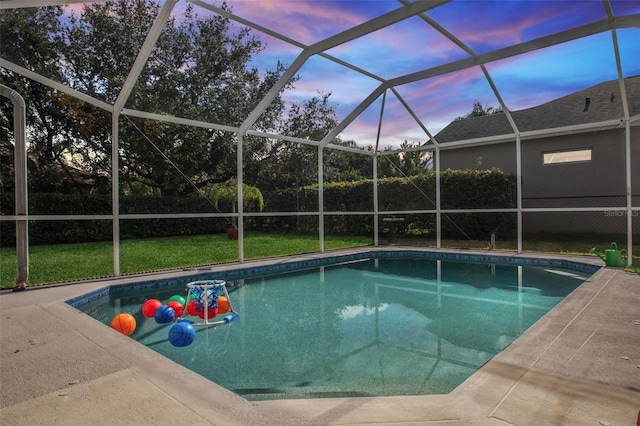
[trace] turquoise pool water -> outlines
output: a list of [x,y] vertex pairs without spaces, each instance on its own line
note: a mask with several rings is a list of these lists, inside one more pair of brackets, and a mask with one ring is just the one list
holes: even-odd
[[552,265],[530,266],[401,258],[355,260],[345,263],[263,276],[227,280],[233,306],[240,316],[231,323],[215,327],[198,327],[195,341],[187,347],[173,347],[168,340],[169,325],[157,324],[154,319],[142,316],[141,307],[145,300],[155,298],[165,302],[174,294],[186,295],[185,283],[138,291],[116,292],[80,307],[82,311],[108,325],[117,313],[128,312],[136,317],[137,327],[131,338],[249,400],[275,399],[430,394],[448,393],[508,345],[590,276],[594,272],[560,268]]

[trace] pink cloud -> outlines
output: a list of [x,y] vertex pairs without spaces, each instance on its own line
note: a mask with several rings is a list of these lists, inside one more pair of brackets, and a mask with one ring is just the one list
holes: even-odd
[[237,1],[232,3],[233,13],[252,21],[272,30],[281,32],[289,37],[296,39],[306,44],[311,44],[329,36],[363,22],[365,19],[359,14],[346,10],[331,2],[302,1],[263,0],[265,1]]
[[63,6],[63,10],[64,9],[66,13],[72,12],[77,14],[81,13],[86,4],[92,4],[90,3],[76,3],[72,4],[68,4]]

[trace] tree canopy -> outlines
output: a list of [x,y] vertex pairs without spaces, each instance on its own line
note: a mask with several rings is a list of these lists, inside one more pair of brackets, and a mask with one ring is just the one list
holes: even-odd
[[[198,16],[190,4],[178,21],[173,17],[168,20],[125,105],[128,109],[238,126],[284,73],[285,65],[278,62],[274,69],[258,69],[251,65],[252,57],[264,49],[263,42],[253,36],[250,29],[236,26],[221,15]],[[129,72],[160,8],[153,0],[116,0],[103,3],[86,4],[78,14],[59,6],[0,10],[0,54],[8,60],[112,105],[120,94]],[[78,170],[94,183],[92,191],[109,192],[111,171],[111,113],[0,67],[0,82],[21,93],[28,105],[27,123],[29,129],[30,189],[37,192],[76,192],[82,190],[78,177]],[[179,195],[192,193],[208,185],[227,181],[236,175],[236,135],[230,132],[154,121],[122,115],[119,122],[119,154],[121,190],[131,194]],[[317,147],[248,135],[243,142],[245,181],[263,189],[317,184]],[[282,93],[294,87],[297,78],[292,78],[253,126],[257,130],[320,141],[337,123],[335,108],[330,101],[331,94],[322,93],[298,104],[285,105]],[[354,180],[372,177],[371,157],[338,150],[324,150],[324,176],[327,181]],[[6,99],[0,98],[0,152],[4,170],[11,170],[12,151],[12,106]],[[387,157],[402,168],[404,173],[420,173],[420,154],[400,154]],[[398,169],[381,166],[381,176],[399,176]],[[355,147],[355,142],[336,139],[332,143]],[[2,180],[12,180],[9,172],[3,172]]]
[[501,107],[494,107],[487,105],[483,106],[480,102],[476,100],[473,105],[472,111],[462,116],[456,117],[454,121],[462,120],[464,119],[495,114],[502,113],[504,112]]

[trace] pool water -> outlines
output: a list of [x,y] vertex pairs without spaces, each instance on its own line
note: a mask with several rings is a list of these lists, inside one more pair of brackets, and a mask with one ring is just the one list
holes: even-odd
[[215,327],[198,327],[195,341],[187,347],[173,347],[167,339],[172,324],[162,325],[141,315],[141,307],[145,300],[156,297],[164,303],[174,294],[186,295],[186,285],[159,290],[113,295],[84,306],[83,311],[108,325],[116,314],[124,311],[134,315],[138,325],[131,337],[165,356],[249,400],[368,396],[440,394],[450,392],[509,344],[589,277],[589,273],[550,267],[524,266],[415,259],[368,259],[362,261],[261,277],[236,280],[229,286],[231,303],[240,316],[231,323]]

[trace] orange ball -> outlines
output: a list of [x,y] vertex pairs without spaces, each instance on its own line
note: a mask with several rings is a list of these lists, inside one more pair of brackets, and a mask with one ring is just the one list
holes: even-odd
[[122,313],[117,315],[112,319],[111,326],[114,329],[126,335],[129,335],[133,333],[136,327],[136,321],[134,317],[130,314],[126,313]]
[[223,314],[229,312],[230,308],[230,305],[228,299],[224,296],[219,296],[218,299],[218,314]]

